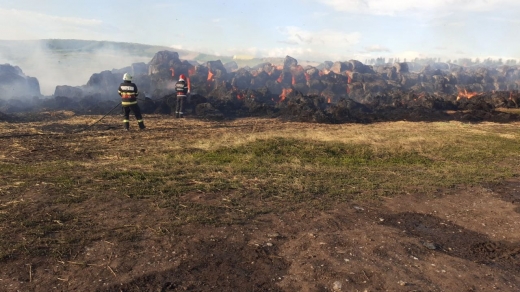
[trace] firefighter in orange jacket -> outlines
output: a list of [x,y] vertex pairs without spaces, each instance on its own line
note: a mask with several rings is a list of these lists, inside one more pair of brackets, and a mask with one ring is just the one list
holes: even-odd
[[123,83],[120,84],[118,91],[122,99],[122,105],[124,112],[124,126],[127,131],[129,130],[129,116],[131,110],[137,119],[138,125],[141,130],[145,129],[145,127],[141,113],[139,105],[137,103],[138,89],[136,85],[132,81],[132,76],[126,72],[123,77]]
[[190,94],[190,83],[189,79],[186,78],[184,74],[181,74],[178,81],[177,81],[175,85],[175,89],[177,97],[176,108],[175,117],[178,118],[183,118],[184,116],[184,105],[186,101],[186,97]]

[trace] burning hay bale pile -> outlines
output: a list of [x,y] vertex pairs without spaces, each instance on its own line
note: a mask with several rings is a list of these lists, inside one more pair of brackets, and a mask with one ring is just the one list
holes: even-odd
[[262,63],[252,67],[238,68],[236,63],[223,64],[219,59],[201,64],[180,59],[178,53],[170,51],[159,51],[148,64],[137,63],[125,68],[93,74],[85,86],[57,86],[52,99],[40,101],[39,106],[48,110],[70,110],[80,113],[101,114],[120,100],[116,90],[125,72],[132,74],[141,93],[139,102],[144,113],[170,114],[175,101],[174,86],[180,74],[188,75],[191,85],[191,93],[186,110],[188,115],[209,119],[221,119],[251,116],[279,117],[292,120],[328,123],[362,122],[405,120],[427,121],[455,119],[470,121],[499,121],[504,122],[516,119],[515,115],[495,111],[500,107],[518,107],[520,72],[517,66],[503,66],[492,68],[459,66],[455,64],[431,62],[422,67],[415,63],[398,63],[369,66],[356,60],[331,62],[325,62],[317,66],[301,66],[295,58],[288,56],[280,64]]
[[[451,64],[433,63],[415,71],[410,70],[410,63],[399,63],[375,66],[369,66],[355,60],[344,62],[326,62],[316,67],[299,65],[297,60],[289,56],[284,59],[283,64],[262,63],[254,67],[247,67],[229,71],[225,68],[238,68],[218,61],[211,61],[201,65],[191,65],[187,61],[181,62],[175,52],[159,52],[151,62],[149,71],[153,80],[162,80],[152,84],[151,88],[169,88],[175,81],[177,76],[184,74],[190,77],[192,89],[190,108],[192,114],[204,118],[254,116],[276,116],[293,120],[330,123],[386,121],[391,120],[443,120],[455,118],[470,121],[506,121],[516,118],[512,115],[494,111],[498,107],[517,107],[519,72],[518,68],[466,68]],[[161,98],[160,94],[154,94],[154,98]],[[448,110],[456,113],[449,116]],[[163,86],[157,86],[162,81]]]

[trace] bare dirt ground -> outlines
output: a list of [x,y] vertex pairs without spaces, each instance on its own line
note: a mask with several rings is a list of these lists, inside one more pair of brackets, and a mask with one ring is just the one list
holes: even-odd
[[[152,197],[138,199],[122,196],[111,196],[110,188],[100,196],[63,202],[53,192],[57,189],[43,181],[9,177],[0,182],[0,208],[2,241],[12,244],[24,243],[27,235],[17,222],[31,217],[33,224],[49,223],[75,227],[43,234],[39,241],[42,252],[29,252],[6,256],[0,261],[0,291],[496,291],[520,291],[520,180],[515,179],[492,185],[462,186],[448,190],[439,190],[436,195],[409,194],[375,200],[337,203],[332,209],[322,210],[299,208],[289,212],[260,214],[243,224],[218,225],[191,223],[171,225],[177,219],[168,208],[160,208]],[[117,157],[127,152],[141,155],[172,140],[173,133],[194,141],[219,135],[226,139],[253,131],[261,132],[278,127],[293,131],[301,127],[328,127],[268,120],[247,119],[224,123],[204,122],[187,119],[179,121],[166,117],[148,117],[148,132],[122,133],[119,117],[110,117],[98,126],[78,134],[69,134],[74,130],[85,126],[92,118],[69,120],[64,116],[53,115],[41,122],[1,123],[0,160],[3,164],[28,165],[51,160],[79,161],[90,167],[102,167],[103,160],[94,157]],[[180,197],[180,205],[190,202],[210,205],[225,198],[225,194],[188,193]],[[46,243],[73,239],[75,248],[51,255],[45,250]],[[22,192],[17,190],[17,184],[32,184]],[[76,197],[89,189],[79,185]],[[61,237],[66,233],[69,239]]]

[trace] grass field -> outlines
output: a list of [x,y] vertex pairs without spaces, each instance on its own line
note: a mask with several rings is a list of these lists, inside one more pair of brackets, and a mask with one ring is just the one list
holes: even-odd
[[[83,127],[98,117],[55,115],[39,122],[27,123],[0,123],[1,151],[0,158],[0,230],[4,235],[0,241],[0,263],[6,265],[43,257],[48,262],[74,262],[84,249],[100,241],[135,244],[149,237],[150,230],[157,237],[186,233],[183,228],[198,226],[220,228],[227,226],[246,225],[268,215],[301,212],[312,214],[334,210],[342,204],[383,204],[384,199],[412,194],[428,199],[458,193],[461,189],[501,182],[520,176],[520,124],[441,122],[394,122],[390,123],[329,125],[285,122],[273,119],[243,119],[225,122],[208,122],[189,119],[175,120],[165,116],[146,116],[148,131],[138,132],[135,125],[130,133],[122,132],[118,117],[111,117],[85,132],[71,134],[72,130]],[[96,217],[102,212],[119,212],[118,205],[126,210],[120,217],[113,215],[108,223]],[[137,217],[150,215],[148,219],[136,221]]]

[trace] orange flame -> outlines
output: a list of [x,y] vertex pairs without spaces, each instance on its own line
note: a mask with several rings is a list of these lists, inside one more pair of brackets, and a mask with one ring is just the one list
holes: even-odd
[[237,99],[240,100],[241,100],[245,97],[244,96],[242,93],[238,93],[237,95]]
[[284,78],[283,73],[284,72],[282,72],[277,80],[278,83],[281,83],[283,80],[283,76]]
[[305,75],[308,73],[304,72],[304,68],[300,65],[295,66],[297,67],[292,68],[291,72],[292,74],[292,85],[295,85],[296,83],[296,78],[299,76],[303,74]]
[[210,69],[208,69],[208,76],[207,81],[212,81],[214,76],[214,74],[212,73]]
[[330,96],[327,100],[327,103],[330,104],[331,103],[331,99]]
[[479,95],[479,93],[473,92],[468,92],[467,89],[463,89],[465,90],[459,90],[458,96],[457,97],[457,101],[463,98],[470,99],[478,95]]
[[170,68],[172,78],[173,77],[175,76],[175,69],[174,68]]
[[311,75],[306,72],[304,73],[305,75],[306,81],[310,81],[311,77]]
[[349,88],[348,84],[351,84],[352,80],[352,74],[351,76],[352,72],[350,71],[346,71],[347,77],[347,94],[351,93],[350,92],[350,86]]
[[290,88],[284,88],[282,91],[282,92],[279,97],[281,99],[278,101],[282,102],[281,101],[285,100],[286,96],[292,92],[292,89]]

